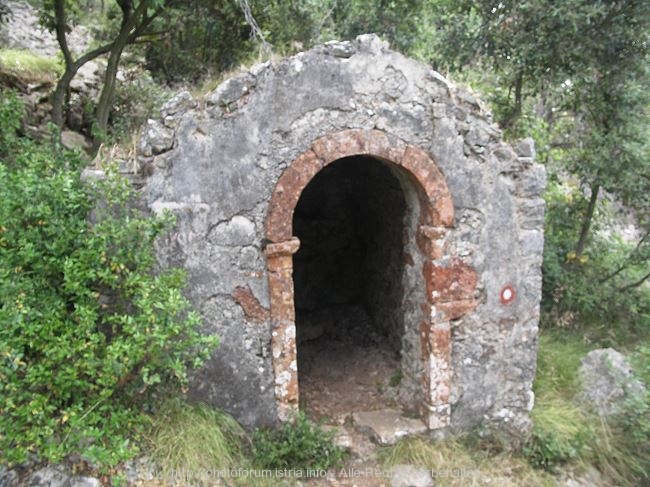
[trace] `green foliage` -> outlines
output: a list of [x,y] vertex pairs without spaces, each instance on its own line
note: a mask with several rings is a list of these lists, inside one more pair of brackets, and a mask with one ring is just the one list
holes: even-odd
[[537,358],[537,372],[534,385],[534,389],[537,399],[541,400],[556,397],[570,399],[579,386],[578,371],[581,360],[593,347],[586,343],[581,335],[568,331],[552,329],[545,330],[540,334]]
[[129,69],[125,74],[125,78],[116,89],[115,97],[110,122],[110,138],[118,142],[122,141],[131,142],[127,139],[144,125],[147,119],[159,116],[157,112],[165,101],[171,97],[170,93],[155,82],[147,72],[141,68]]
[[134,452],[131,435],[139,432],[144,421],[143,413],[161,388],[176,389],[187,382],[187,367],[198,367],[216,345],[216,338],[199,335],[200,319],[181,293],[185,276],[178,270],[156,270],[153,241],[172,225],[171,217],[147,218],[128,205],[132,194],[129,183],[110,170],[105,180],[84,184],[79,176],[85,161],[56,145],[44,145],[15,135],[21,111],[14,97],[3,94],[0,105],[0,378],[0,462],[23,462],[31,453],[42,459],[57,461],[70,452],[79,452],[96,463],[112,465]]
[[[210,408],[204,405],[190,405],[178,399],[174,399],[164,403],[155,415],[150,436],[151,447],[150,452],[151,456],[162,469],[165,478],[172,479],[172,469],[184,468],[198,473],[201,468],[228,469],[244,468],[248,461],[246,451],[248,444],[247,436],[241,427],[232,417],[221,411]],[[202,478],[197,474],[196,482],[209,481],[209,478]]]
[[647,237],[635,243],[626,242],[619,238],[614,231],[605,231],[616,224],[621,215],[616,211],[610,211],[606,199],[599,204],[592,223],[592,234],[589,247],[585,253],[579,256],[573,250],[580,231],[580,219],[589,201],[578,187],[551,178],[546,193],[547,200],[543,270],[543,326],[552,327],[589,329],[589,333],[605,345],[614,345],[628,341],[634,337],[645,337],[650,331],[650,291],[639,282],[648,271],[647,263],[650,256],[650,241]]
[[403,375],[401,369],[397,369],[391,376],[389,380],[389,386],[392,387],[396,387],[400,384],[403,377]]
[[533,134],[542,150],[540,159],[565,178],[568,172],[577,178],[575,188],[564,201],[551,192],[546,230],[547,242],[545,256],[545,308],[562,308],[560,315],[571,313],[585,322],[595,318],[603,323],[633,322],[635,326],[646,326],[648,315],[648,302],[638,288],[647,274],[648,242],[640,241],[638,250],[595,234],[597,223],[586,195],[592,194],[599,213],[603,193],[637,210],[639,225],[646,233],[649,227],[650,179],[648,96],[650,41],[650,3],[638,0],[608,1],[572,0],[560,3],[541,0],[522,2],[481,1],[438,2],[440,34],[434,37],[431,59],[436,66],[454,70],[465,70],[487,95],[497,119],[511,137]]
[[261,429],[254,432],[252,449],[255,464],[261,469],[292,469],[301,470],[310,469],[325,470],[340,463],[345,455],[345,450],[341,447],[334,444],[335,431],[325,431],[307,418],[304,414],[300,413],[277,429]]
[[524,453],[533,466],[543,468],[550,471],[555,471],[557,467],[584,454],[587,444],[593,440],[592,433],[588,419],[579,407],[562,398],[539,399],[532,414],[534,426],[532,433],[524,448]]
[[145,52],[146,66],[151,72],[155,79],[168,83],[187,81],[195,82],[207,76],[217,73],[236,65],[251,52],[250,29],[246,23],[244,16],[236,2],[225,0],[199,0],[192,2],[171,2],[154,24],[153,29],[167,33],[161,42],[148,44]]

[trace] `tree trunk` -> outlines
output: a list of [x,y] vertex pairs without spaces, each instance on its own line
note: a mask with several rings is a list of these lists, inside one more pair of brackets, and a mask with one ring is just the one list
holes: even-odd
[[591,195],[585,216],[583,220],[579,239],[574,250],[577,259],[583,254],[586,247],[588,237],[596,206],[600,188],[599,184],[595,184],[592,188]]
[[121,46],[117,46],[117,42],[110,54],[107,65],[102,89],[96,112],[95,126],[93,130],[93,151],[98,150],[101,143],[107,132],[108,122],[116,87],[116,79],[120,58],[126,42]]
[[523,72],[519,71],[516,76],[515,83],[514,106],[508,115],[501,123],[501,127],[505,130],[511,127],[520,117],[522,113],[522,109],[523,97],[522,93],[523,85]]
[[[147,4],[146,0],[142,0],[135,11],[130,10],[132,4],[129,2],[125,2],[123,8],[123,18],[118,36],[112,44],[105,74],[104,82],[96,110],[96,123],[93,133],[93,151],[96,152],[107,132],[109,118],[116,87],[116,78],[121,56],[126,45],[130,43],[132,39],[136,38],[140,29],[145,27],[153,18],[146,18]],[[138,26],[139,19],[143,20]]]
[[51,101],[52,105],[52,109],[51,113],[52,121],[59,130],[63,129],[65,114],[64,106],[66,101],[66,96],[68,92],[70,84],[79,68],[73,65],[71,66],[66,66],[66,69],[64,73],[57,83],[56,87],[53,93]]

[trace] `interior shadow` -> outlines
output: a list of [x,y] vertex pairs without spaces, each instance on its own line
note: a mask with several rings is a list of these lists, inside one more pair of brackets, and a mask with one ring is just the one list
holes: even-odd
[[303,192],[294,212],[293,229],[301,244],[293,263],[300,398],[302,410],[316,417],[337,417],[355,411],[376,409],[395,406],[397,402],[404,321],[403,292],[405,198],[399,182],[386,163],[370,157],[356,156],[335,161],[316,175]]

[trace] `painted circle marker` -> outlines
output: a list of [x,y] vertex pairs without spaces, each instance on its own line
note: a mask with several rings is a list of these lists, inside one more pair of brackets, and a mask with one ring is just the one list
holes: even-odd
[[501,289],[500,294],[500,300],[503,305],[509,305],[515,300],[516,296],[516,291],[512,285],[508,284]]

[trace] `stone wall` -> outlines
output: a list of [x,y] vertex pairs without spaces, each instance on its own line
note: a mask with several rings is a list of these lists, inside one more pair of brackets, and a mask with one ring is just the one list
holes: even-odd
[[[177,229],[158,245],[161,263],[185,267],[189,273],[189,296],[204,317],[206,333],[218,333],[222,344],[210,362],[193,379],[192,396],[229,410],[246,425],[272,424],[298,406],[295,322],[292,257],[301,245],[294,237],[293,212],[304,189],[325,166],[364,156],[388,167],[402,191],[404,204],[401,246],[381,246],[364,261],[371,275],[391,253],[399,253],[404,268],[392,272],[400,280],[384,289],[399,301],[388,321],[401,322],[403,399],[419,410],[430,428],[468,429],[483,423],[520,432],[530,427],[527,412],[532,409],[541,282],[544,170],[534,162],[534,148],[529,140],[513,148],[505,144],[487,112],[473,95],[456,87],[428,67],[393,52],[376,37],[368,34],[352,42],[332,42],[276,63],[262,63],[222,83],[215,91],[198,100],[183,92],[166,104],[160,121],[149,121],[140,144],[140,168],[145,177],[142,198],[153,211],[171,210],[179,216]],[[370,278],[371,298],[365,299],[375,313],[387,314],[375,305],[383,277]],[[389,225],[373,235],[385,240],[394,229]]]

